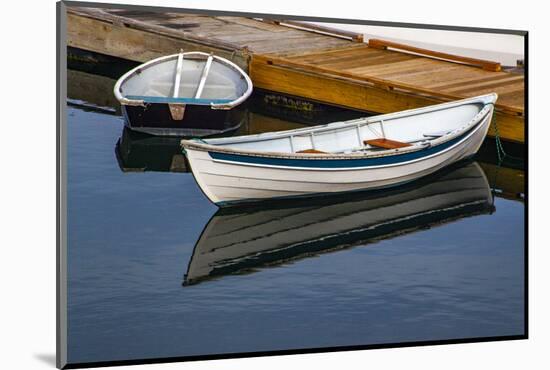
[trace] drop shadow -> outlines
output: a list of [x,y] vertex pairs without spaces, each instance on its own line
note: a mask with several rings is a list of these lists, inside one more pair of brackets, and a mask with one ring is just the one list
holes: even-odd
[[34,354],[34,357],[44,363],[50,366],[55,367],[56,367],[56,355],[51,353],[42,353],[40,354]]

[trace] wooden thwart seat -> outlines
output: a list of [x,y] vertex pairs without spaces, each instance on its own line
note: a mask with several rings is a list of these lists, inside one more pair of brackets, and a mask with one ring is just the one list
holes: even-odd
[[394,149],[411,146],[411,144],[403,142],[387,139],[374,139],[370,140],[365,140],[362,142],[366,145],[368,145],[381,148],[390,149]]
[[296,152],[296,153],[300,153],[317,154],[329,154],[329,153],[322,151],[314,149],[307,149],[305,150],[301,150]]

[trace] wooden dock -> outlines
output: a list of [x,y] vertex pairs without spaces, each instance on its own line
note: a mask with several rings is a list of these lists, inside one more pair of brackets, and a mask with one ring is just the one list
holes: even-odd
[[[250,18],[176,13],[162,13],[139,10],[80,8],[68,7],[68,46],[141,62],[163,55],[175,53],[182,49],[212,52],[233,61],[247,70],[256,88],[299,97],[327,104],[378,113],[388,113],[493,92],[499,93],[494,122],[497,126],[501,137],[507,141],[524,143],[524,74],[502,71],[498,63],[437,53],[379,40],[369,40],[368,44],[363,42],[362,36],[320,27],[312,27],[299,22],[279,20],[271,21]],[[493,124],[489,135],[495,135]]]

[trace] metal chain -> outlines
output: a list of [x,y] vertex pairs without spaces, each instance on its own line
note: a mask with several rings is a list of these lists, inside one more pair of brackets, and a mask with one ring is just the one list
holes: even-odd
[[498,160],[498,166],[500,166],[502,162],[507,155],[504,149],[501,141],[498,126],[497,121],[494,117],[492,118],[493,122],[494,131],[495,135],[496,149]]
[[497,121],[493,116],[492,121],[493,119],[493,123],[495,138],[496,148],[498,160],[498,165],[499,167],[506,158],[518,161],[523,161],[523,159],[522,158],[513,156],[506,153],[503,146],[498,127]]

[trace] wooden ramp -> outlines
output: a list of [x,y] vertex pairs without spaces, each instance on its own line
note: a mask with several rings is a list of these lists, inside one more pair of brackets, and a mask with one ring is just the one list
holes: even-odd
[[[255,87],[333,105],[379,113],[387,113],[494,92],[499,94],[496,110],[495,121],[502,139],[524,143],[524,75],[502,71],[497,63],[447,55],[378,40],[370,40],[370,46],[362,42],[362,36],[318,27],[307,29],[308,25],[291,21],[268,21],[249,18],[115,9],[83,8],[68,8],[68,45],[74,47],[141,62],[163,55],[176,53],[181,49],[207,51],[232,60],[248,71]],[[493,125],[489,135],[495,134]]]

